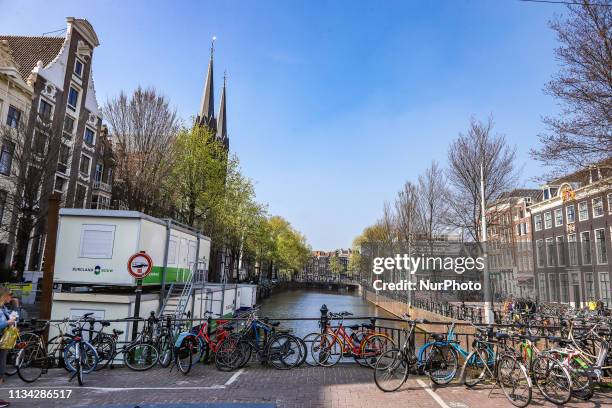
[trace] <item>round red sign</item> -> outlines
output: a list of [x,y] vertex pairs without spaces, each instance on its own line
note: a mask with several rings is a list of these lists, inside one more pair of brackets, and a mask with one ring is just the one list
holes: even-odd
[[149,275],[152,269],[153,263],[152,259],[147,253],[141,252],[133,255],[129,258],[128,265],[128,271],[130,275],[137,279],[142,279]]

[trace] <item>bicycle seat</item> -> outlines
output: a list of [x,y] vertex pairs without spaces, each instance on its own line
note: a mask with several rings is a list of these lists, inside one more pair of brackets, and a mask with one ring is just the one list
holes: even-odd
[[103,327],[107,327],[110,326],[111,323],[108,321],[102,321],[100,322]]
[[358,330],[360,326],[358,325],[350,325],[352,326],[347,326],[349,329],[354,330]]
[[446,339],[446,335],[445,334],[437,333],[432,333],[431,336],[435,341],[444,341]]
[[280,323],[279,321],[274,321],[276,322],[270,322],[269,325],[273,327],[277,327],[281,324]]
[[494,334],[497,339],[509,339],[510,337],[511,336],[507,333],[503,332],[498,332]]
[[113,328],[113,333],[118,336],[119,335],[123,334],[124,332],[125,331],[114,329]]
[[372,330],[374,329],[374,325],[372,324],[362,324],[361,327],[365,329],[369,329]]

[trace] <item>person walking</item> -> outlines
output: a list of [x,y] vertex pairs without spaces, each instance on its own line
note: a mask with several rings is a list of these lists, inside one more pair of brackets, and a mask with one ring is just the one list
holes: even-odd
[[[0,287],[0,338],[1,338],[6,328],[16,325],[16,318],[14,314],[12,315],[5,305],[12,301],[11,291],[5,287]],[[4,377],[9,349],[0,349],[0,385],[4,383]],[[6,401],[0,400],[0,408],[8,407],[9,403]]]

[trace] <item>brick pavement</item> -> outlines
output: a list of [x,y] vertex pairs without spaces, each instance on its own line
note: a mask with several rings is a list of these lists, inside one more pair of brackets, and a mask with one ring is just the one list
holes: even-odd
[[[223,408],[228,406],[220,403],[257,403],[252,408],[284,407],[327,408],[345,407],[349,408],[368,407],[464,408],[511,407],[499,388],[489,396],[489,388],[484,386],[471,391],[460,385],[452,385],[431,390],[427,379],[413,377],[396,393],[384,393],[378,390],[374,384],[371,370],[352,364],[342,364],[332,368],[304,367],[287,371],[280,371],[265,367],[253,365],[242,370],[239,374],[218,372],[214,367],[197,364],[187,377],[175,370],[157,368],[143,373],[135,372],[122,368],[97,372],[86,376],[84,388],[67,382],[67,373],[62,370],[52,370],[35,383],[26,384],[16,377],[10,377],[0,389],[0,398],[11,401],[13,407],[102,407],[132,408],[138,405],[143,408],[148,404],[162,408],[190,406],[182,404],[210,403],[196,408]],[[72,397],[62,400],[10,400],[9,389],[41,389],[73,389]],[[566,406],[576,408],[597,408],[612,404],[612,390],[606,393],[599,392],[592,401],[580,403],[573,401]],[[534,406],[554,406],[545,402],[534,389]],[[432,394],[437,395],[438,402]]]

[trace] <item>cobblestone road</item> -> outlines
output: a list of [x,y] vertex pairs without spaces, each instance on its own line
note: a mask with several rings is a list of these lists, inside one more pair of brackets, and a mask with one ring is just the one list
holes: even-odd
[[[186,407],[193,408],[226,408],[317,407],[373,407],[476,408],[493,407],[500,408],[511,407],[500,390],[495,390],[489,397],[489,386],[474,390],[468,390],[458,384],[432,390],[427,379],[412,377],[400,391],[393,393],[381,393],[374,384],[371,370],[352,364],[343,364],[332,368],[319,368],[307,367],[286,371],[279,371],[264,367],[248,367],[236,373],[222,373],[210,366],[196,365],[188,376],[168,369],[155,369],[142,373],[121,369],[106,370],[86,376],[84,388],[67,382],[67,373],[62,370],[52,370],[35,383],[26,384],[16,377],[9,377],[0,390],[0,398],[10,401],[12,407],[63,407],[172,408]],[[37,389],[69,389],[73,392],[68,400],[10,399],[10,390],[33,390]],[[565,406],[580,408],[597,408],[612,404],[612,390],[599,393],[591,401],[578,403],[573,401]],[[534,389],[534,406],[551,406]]]

